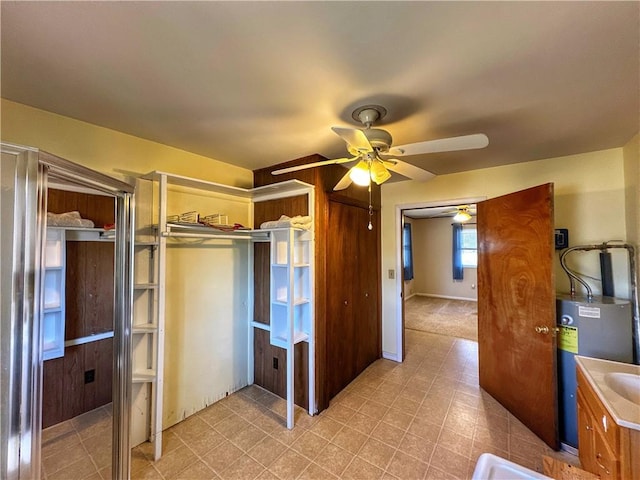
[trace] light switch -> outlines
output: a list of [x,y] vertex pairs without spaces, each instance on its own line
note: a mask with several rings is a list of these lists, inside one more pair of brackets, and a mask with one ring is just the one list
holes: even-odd
[[393,269],[389,269],[388,272],[388,278],[390,279],[394,279],[395,277],[395,271]]

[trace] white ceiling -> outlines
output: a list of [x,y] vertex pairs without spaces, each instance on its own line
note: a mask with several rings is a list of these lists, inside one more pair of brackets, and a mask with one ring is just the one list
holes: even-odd
[[403,210],[402,212],[405,217],[416,219],[427,219],[432,218],[453,217],[457,212],[459,207],[467,206],[467,210],[474,218],[477,214],[477,209],[476,204],[462,204],[460,205],[443,206],[431,207],[427,207]]
[[329,158],[346,156],[345,144],[330,129],[330,125],[352,126],[351,110],[363,104],[380,103],[389,111],[382,125],[393,134],[395,145],[473,133],[487,133],[491,144],[484,150],[405,157],[410,162],[439,174],[623,146],[639,131],[640,91],[640,2],[139,2],[1,2],[1,95],[5,98],[252,169],[264,167],[317,152]]

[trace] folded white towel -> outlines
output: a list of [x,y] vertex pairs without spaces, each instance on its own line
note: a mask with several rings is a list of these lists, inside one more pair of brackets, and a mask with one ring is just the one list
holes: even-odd
[[94,222],[90,220],[81,218],[81,217],[78,211],[74,211],[57,214],[50,212],[47,213],[47,225],[54,227],[69,227],[92,228],[94,227]]
[[285,228],[291,228],[310,229],[312,225],[312,216],[302,216],[298,215],[293,217],[289,217],[283,214],[278,220],[263,222],[260,227],[262,229]]

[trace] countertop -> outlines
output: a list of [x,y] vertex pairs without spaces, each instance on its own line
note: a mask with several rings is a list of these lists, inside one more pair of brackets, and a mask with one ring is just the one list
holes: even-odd
[[600,400],[616,422],[620,426],[640,431],[640,405],[626,399],[611,389],[605,382],[605,374],[614,372],[625,373],[640,375],[640,366],[636,365],[575,355],[575,362],[583,373]]

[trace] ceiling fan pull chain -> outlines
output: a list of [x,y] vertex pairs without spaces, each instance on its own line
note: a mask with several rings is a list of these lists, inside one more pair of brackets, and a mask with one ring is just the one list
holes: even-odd
[[[370,179],[368,187],[369,203],[369,221],[367,229],[371,231],[373,229],[372,222],[373,211],[372,202],[372,198],[371,181]],[[371,161],[368,162],[369,168],[369,177],[371,177]]]

